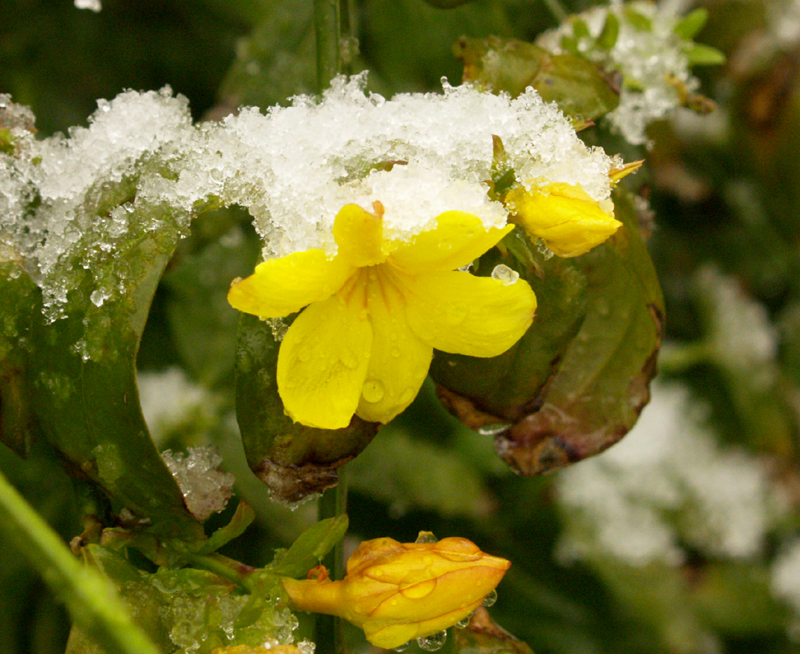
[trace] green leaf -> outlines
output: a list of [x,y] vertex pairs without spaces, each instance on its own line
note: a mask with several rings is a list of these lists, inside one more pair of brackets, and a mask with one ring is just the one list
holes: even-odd
[[98,483],[113,500],[143,518],[165,525],[164,533],[191,538],[202,534],[202,528],[186,509],[181,491],[154,446],[141,411],[136,381],[136,355],[153,296],[162,273],[183,233],[178,217],[161,208],[137,208],[130,216],[127,234],[114,240],[103,226],[108,224],[107,211],[130,201],[135,193],[135,179],[115,184],[104,184],[89,193],[85,210],[94,220],[95,228],[81,231],[80,239],[60,260],[46,283],[63,285],[67,298],[63,315],[50,322],[39,311],[31,325],[28,360],[32,407],[48,441],[57,449],[72,474]]
[[682,18],[675,26],[673,32],[682,39],[691,40],[702,30],[708,20],[709,14],[708,10],[703,7],[694,10]]
[[607,15],[603,28],[596,41],[597,47],[602,50],[609,51],[616,45],[618,39],[620,27],[618,17],[614,14],[610,12]]
[[348,515],[344,514],[339,516],[319,521],[300,535],[291,546],[275,563],[273,571],[277,575],[295,578],[305,577],[309,570],[320,563],[325,556],[344,537],[349,524]]
[[[518,251],[517,257],[502,257],[498,251],[482,256],[480,262],[480,274],[490,275],[495,265],[502,263],[517,270],[531,286],[537,297],[538,306],[532,327],[512,348],[497,357],[479,358],[436,352],[431,368],[431,376],[440,386],[438,392],[445,405],[468,426],[475,429],[491,424],[513,422],[520,419],[538,404],[542,390],[556,369],[567,345],[574,337],[583,321],[586,309],[586,282],[583,274],[572,260],[553,257],[546,259],[518,228],[502,241],[511,252]],[[468,405],[458,400],[469,399]]]
[[0,441],[21,456],[26,457],[33,441],[34,420],[28,394],[27,377],[27,351],[19,345],[28,338],[29,323],[34,312],[41,309],[41,296],[38,289],[26,271],[20,256],[0,238],[0,295],[3,299],[0,308]]
[[630,6],[626,6],[623,11],[626,19],[631,26],[640,31],[652,32],[653,27],[651,19],[643,14],[638,12]]
[[591,38],[591,35],[588,26],[585,21],[579,18],[574,18],[570,21],[573,31],[573,36],[577,39]]
[[308,496],[334,486],[338,481],[336,469],[356,456],[368,445],[377,431],[379,425],[366,422],[354,416],[347,428],[334,430],[316,429],[293,422],[285,413],[277,388],[276,369],[280,342],[275,339],[270,325],[254,316],[242,314],[239,324],[236,358],[236,403],[237,417],[248,464],[254,472],[270,489],[276,498],[289,502],[297,502]]
[[507,431],[495,436],[496,448],[515,471],[525,475],[537,474],[560,468],[604,450],[624,436],[636,422],[639,413],[649,399],[649,383],[655,372],[655,361],[662,338],[664,309],[662,295],[652,263],[639,233],[632,199],[618,189],[614,195],[617,216],[624,226],[606,243],[574,260],[586,277],[588,285],[586,317],[577,334],[563,352],[561,363],[531,412]]
[[515,98],[529,86],[533,86],[547,102],[556,102],[565,114],[587,120],[597,119],[617,107],[619,100],[618,91],[594,64],[581,57],[570,54],[554,55],[535,45],[516,40],[491,37],[484,39],[472,39],[464,37],[455,45],[456,56],[464,63],[464,80],[478,82],[487,86],[495,93],[505,91]]
[[428,4],[434,7],[442,9],[449,9],[457,7],[461,5],[466,4],[474,0],[425,0]]
[[683,49],[688,61],[689,66],[708,65],[720,65],[726,63],[726,57],[724,53],[710,46],[694,43]]

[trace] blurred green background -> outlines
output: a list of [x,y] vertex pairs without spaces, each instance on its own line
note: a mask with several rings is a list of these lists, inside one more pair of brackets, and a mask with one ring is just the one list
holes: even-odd
[[[704,118],[685,113],[651,127],[652,148],[633,148],[597,127],[586,131],[588,141],[648,162],[635,179],[641,213],[667,302],[667,335],[651,417],[640,426],[662,434],[663,451],[646,447],[603,464],[581,463],[568,473],[527,480],[513,475],[493,452],[491,439],[460,426],[440,408],[431,387],[350,466],[350,548],[361,538],[384,536],[413,541],[419,529],[471,538],[487,551],[512,559],[513,566],[501,586],[493,617],[540,654],[800,652],[800,564],[790,565],[800,516],[797,440],[800,405],[800,106],[800,9],[791,3],[721,0],[704,3],[711,18],[697,40],[723,50],[729,63],[699,70],[703,93],[717,102],[719,110]],[[241,103],[266,107],[315,88],[311,0],[106,0],[100,13],[76,9],[70,1],[5,0],[0,15],[0,91],[33,108],[41,136],[85,124],[99,98],[110,98],[125,89],[158,89],[165,85],[188,97],[196,120],[220,118]],[[152,309],[139,357],[145,413],[162,448],[209,442],[216,444],[258,515],[257,524],[225,552],[255,566],[265,563],[316,517],[311,503],[293,512],[271,502],[245,465],[231,416],[236,314],[223,301],[230,278],[250,271],[259,249],[246,214],[231,209],[200,220],[166,272]],[[462,72],[451,46],[461,36],[508,36],[530,41],[557,22],[542,0],[477,0],[453,9],[437,9],[420,0],[360,0],[354,7],[360,53],[352,62],[353,71],[369,69],[369,88],[383,94],[440,89],[442,76],[457,85]],[[63,652],[69,623],[64,613],[10,545],[0,541],[0,654]],[[68,478],[43,443],[24,462],[0,445],[1,468],[68,541],[81,531]],[[678,555],[647,559],[607,546],[609,529],[620,539],[643,537],[642,546]],[[148,387],[186,397],[199,388],[201,400],[146,405]],[[240,258],[232,261],[216,243],[241,234]],[[722,536],[755,534],[738,549]],[[590,3],[564,2],[570,13],[587,9]],[[352,647],[366,647],[353,632]],[[708,456],[692,453],[699,442]]]

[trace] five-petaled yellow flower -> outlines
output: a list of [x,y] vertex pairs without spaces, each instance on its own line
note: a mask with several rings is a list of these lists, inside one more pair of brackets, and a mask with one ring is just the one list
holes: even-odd
[[283,579],[283,584],[295,609],[339,616],[362,628],[368,640],[374,645],[388,649],[397,647],[413,639],[424,637],[448,628],[472,613],[498,584],[510,566],[510,561],[483,553],[475,544],[465,538],[447,538],[435,543],[401,543],[390,538],[382,538],[363,542],[347,562],[347,574],[342,581],[330,581],[325,574],[315,579],[307,580]]
[[486,358],[498,355],[510,348],[530,327],[537,302],[529,285],[521,279],[511,284],[458,271],[495,245],[514,225],[487,229],[476,215],[460,211],[447,211],[436,218],[436,226],[406,241],[385,237],[382,204],[374,203],[374,214],[352,203],[343,207],[335,218],[333,233],[338,249],[333,258],[316,248],[259,263],[253,275],[233,282],[227,300],[238,310],[267,318],[283,317],[306,307],[289,328],[280,347],[277,368],[278,389],[288,416],[308,426],[332,429],[347,427],[354,413],[365,420],[386,423],[412,403],[426,377],[434,349]]

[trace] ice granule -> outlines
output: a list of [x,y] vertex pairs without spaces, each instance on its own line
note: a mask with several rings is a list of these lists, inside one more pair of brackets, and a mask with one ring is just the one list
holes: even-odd
[[[624,79],[618,107],[605,116],[605,120],[629,142],[638,145],[647,143],[646,128],[651,122],[671,116],[681,104],[678,83],[690,92],[699,88],[699,82],[691,73],[684,50],[687,42],[675,34],[674,29],[681,17],[675,3],[667,2],[658,3],[639,1],[624,3],[619,0],[612,0],[609,6],[596,7],[578,16],[588,27],[592,39],[584,37],[578,41],[578,48],[585,56],[608,69],[620,71]],[[618,17],[620,30],[616,43],[609,52],[593,48],[593,41],[600,35],[609,12]],[[561,39],[566,35],[573,36],[573,25],[567,20],[559,28],[546,32],[539,37],[537,44],[555,53],[562,53]],[[629,9],[648,18],[652,25],[652,31],[637,29],[625,15]]]
[[655,560],[674,565],[683,561],[685,554],[680,544],[685,542],[709,555],[741,559],[759,556],[767,532],[775,521],[778,500],[772,494],[767,468],[762,461],[739,450],[719,446],[705,424],[703,407],[691,401],[688,389],[675,384],[669,386],[656,382],[653,386],[652,400],[644,410],[635,428],[619,443],[603,454],[564,471],[557,482],[558,501],[563,511],[567,525],[561,545],[561,554],[578,558],[604,554],[614,556],[632,565],[644,565]]
[[231,497],[235,479],[232,474],[219,471],[218,466],[222,463],[222,459],[213,447],[190,447],[187,454],[167,450],[162,453],[163,460],[175,478],[183,494],[187,508],[199,520],[204,521],[214,513],[222,511]]

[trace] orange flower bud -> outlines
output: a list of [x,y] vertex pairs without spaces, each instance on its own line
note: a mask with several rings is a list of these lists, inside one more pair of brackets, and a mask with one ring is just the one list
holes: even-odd
[[413,639],[424,637],[448,628],[469,615],[497,585],[510,565],[510,561],[485,554],[471,541],[461,538],[447,538],[435,543],[400,543],[390,538],[382,538],[363,542],[348,561],[346,578],[340,581],[330,581],[324,573],[311,580],[284,579],[283,583],[292,603],[296,609],[339,616],[362,628],[368,640],[374,645],[388,649],[397,647]]

